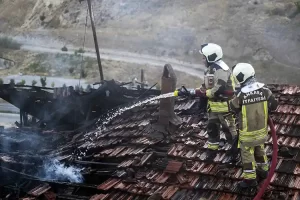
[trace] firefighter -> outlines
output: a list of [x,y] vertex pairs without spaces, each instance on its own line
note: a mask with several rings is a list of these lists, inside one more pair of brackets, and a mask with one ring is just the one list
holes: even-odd
[[268,132],[267,122],[269,110],[274,111],[277,107],[278,103],[270,90],[262,83],[257,82],[255,78],[255,71],[251,64],[244,63],[238,63],[233,69],[233,75],[241,85],[240,90],[235,92],[235,96],[229,103],[230,109],[238,114],[239,126],[239,146],[241,150],[241,154],[243,166],[243,173],[242,175],[244,180],[239,183],[239,187],[244,188],[257,186],[257,175],[264,180],[267,177],[269,168],[266,153],[264,147]]
[[[177,96],[191,95],[208,98],[208,107],[207,105],[208,119],[207,131],[209,138],[208,136],[207,160],[212,160],[216,155],[217,152],[215,151],[219,149],[220,139],[220,131],[221,125],[224,132],[226,136],[228,143],[232,143],[237,134],[234,120],[233,115],[227,114],[229,113],[228,100],[232,98],[233,92],[235,89],[235,80],[234,80],[230,69],[226,63],[222,61],[223,55],[222,49],[219,45],[211,43],[201,45],[201,50],[199,51],[203,56],[203,61],[207,69],[204,73],[204,83],[201,88],[193,90],[188,91],[180,90],[175,91],[174,95]],[[224,115],[227,115],[227,120],[225,120]]]

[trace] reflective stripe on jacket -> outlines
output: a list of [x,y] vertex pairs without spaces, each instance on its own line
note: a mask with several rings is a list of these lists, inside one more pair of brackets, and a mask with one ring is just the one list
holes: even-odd
[[221,113],[224,112],[229,112],[228,102],[227,101],[223,102],[216,102],[209,99],[208,102],[208,111],[211,112]]
[[277,106],[277,102],[269,89],[265,87],[263,87],[256,90],[246,93],[240,92],[230,101],[229,105],[230,109],[238,113],[239,115],[238,120],[239,118],[239,128],[240,134],[239,138],[240,142],[247,144],[248,146],[259,145],[265,141],[268,131],[267,125],[268,113],[268,109],[275,110]]

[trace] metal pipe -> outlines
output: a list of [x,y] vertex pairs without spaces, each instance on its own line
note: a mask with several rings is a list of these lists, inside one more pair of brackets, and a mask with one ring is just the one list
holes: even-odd
[[97,37],[94,21],[94,19],[92,11],[91,0],[87,0],[88,6],[90,17],[92,29],[94,40],[94,41],[96,52],[98,64],[100,75],[100,81],[103,81],[104,80],[104,76],[103,74],[101,61],[99,49]]

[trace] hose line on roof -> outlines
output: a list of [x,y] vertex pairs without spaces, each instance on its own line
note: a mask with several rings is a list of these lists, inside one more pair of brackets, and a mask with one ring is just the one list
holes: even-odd
[[272,177],[273,177],[275,170],[277,162],[278,150],[277,137],[275,129],[273,122],[269,116],[268,121],[268,123],[270,127],[272,136],[273,146],[272,162],[271,165],[268,175],[268,176],[262,185],[262,186],[255,197],[254,200],[261,200],[261,198],[265,191],[269,185]]

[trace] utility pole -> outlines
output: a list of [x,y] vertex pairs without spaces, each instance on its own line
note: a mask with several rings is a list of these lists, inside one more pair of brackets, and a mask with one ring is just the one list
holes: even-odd
[[94,23],[94,20],[92,11],[91,0],[87,0],[88,4],[88,6],[91,22],[92,29],[93,33],[94,41],[96,52],[98,64],[100,75],[100,82],[104,80],[103,72],[102,67],[100,55],[98,43],[96,31]]

